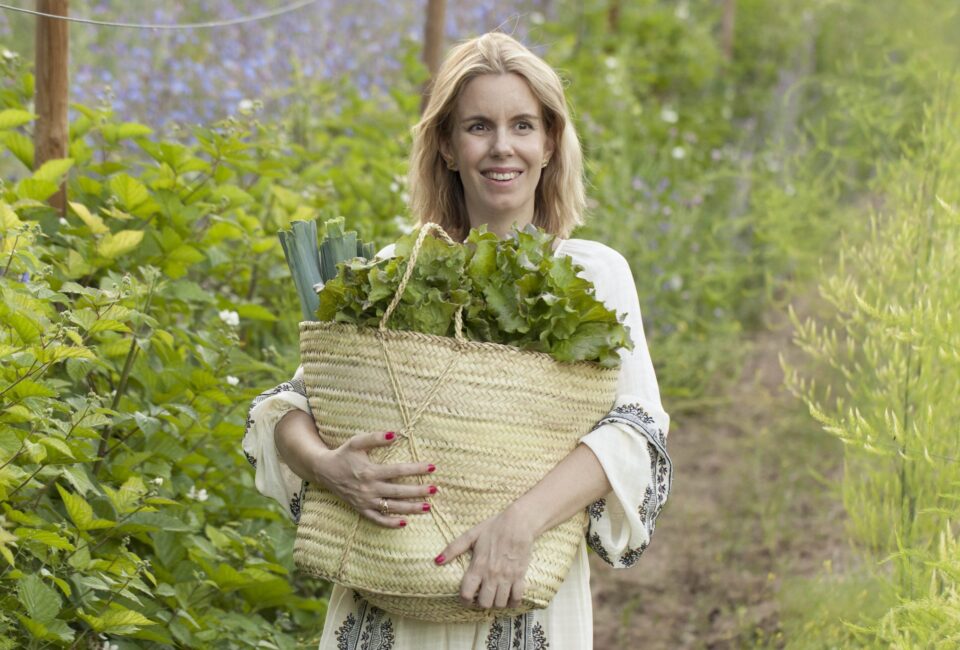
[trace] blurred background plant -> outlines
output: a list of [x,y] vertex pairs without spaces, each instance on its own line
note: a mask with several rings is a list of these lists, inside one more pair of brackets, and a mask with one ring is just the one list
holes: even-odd
[[[0,91],[0,316],[0,498],[0,647],[81,647],[96,638],[120,647],[315,647],[323,620],[325,586],[291,572],[291,525],[255,489],[238,444],[249,398],[288,377],[297,364],[297,301],[276,235],[292,219],[345,216],[347,227],[381,246],[409,229],[404,183],[405,159],[427,69],[420,63],[422,4],[322,0],[312,10],[215,32],[159,32],[72,26],[70,159],[33,168],[32,17],[0,12],[3,82]],[[848,443],[844,491],[853,541],[865,551],[865,573],[785,590],[785,625],[796,647],[867,646],[924,647],[956,633],[956,537],[949,513],[958,493],[950,408],[957,374],[955,309],[957,170],[955,81],[957,6],[949,0],[540,1],[449,3],[444,27],[448,42],[500,26],[520,36],[563,73],[587,155],[592,215],[576,236],[599,239],[623,253],[633,268],[667,410],[680,417],[724,400],[750,334],[818,281],[834,310],[800,329],[799,341],[812,358],[792,379],[819,419]],[[75,0],[73,15],[121,21],[166,23],[237,17],[263,8],[251,1],[125,3]],[[65,178],[70,205],[63,215],[45,203]],[[835,592],[868,595],[871,607],[818,595]]]

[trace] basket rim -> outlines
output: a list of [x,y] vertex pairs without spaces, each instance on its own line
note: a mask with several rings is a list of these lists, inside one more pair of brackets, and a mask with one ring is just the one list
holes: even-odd
[[[622,364],[612,367],[606,367],[595,361],[584,360],[568,362],[559,360],[548,353],[531,350],[526,350],[516,346],[494,342],[470,341],[458,343],[454,337],[437,335],[407,330],[388,330],[381,333],[386,339],[416,340],[438,344],[453,349],[464,349],[478,351],[488,351],[507,352],[524,356],[533,360],[552,363],[567,367],[582,367],[601,372],[619,372]],[[313,330],[337,330],[371,336],[375,338],[382,335],[377,327],[330,321],[311,321],[299,321],[298,327],[300,334]]]

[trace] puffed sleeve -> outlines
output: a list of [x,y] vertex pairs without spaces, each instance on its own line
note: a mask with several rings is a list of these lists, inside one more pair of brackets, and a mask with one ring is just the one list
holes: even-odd
[[276,448],[274,436],[274,428],[281,418],[291,410],[298,409],[310,412],[301,367],[296,372],[292,379],[262,393],[253,400],[249,409],[242,444],[244,454],[255,470],[255,485],[261,493],[274,499],[284,506],[295,522],[299,520],[301,501],[306,482],[296,475],[281,458]]
[[[274,433],[275,426],[283,416],[295,408],[310,413],[302,365],[291,380],[263,392],[254,399],[249,407],[242,444],[244,455],[255,470],[255,485],[261,493],[276,500],[285,507],[294,522],[299,522],[302,499],[307,483],[294,473],[282,459],[276,448]],[[376,257],[381,258],[392,256],[394,247],[392,243],[377,253]]]
[[619,314],[626,314],[625,322],[633,343],[633,350],[620,350],[621,363],[616,400],[610,412],[581,439],[597,456],[612,487],[611,492],[588,507],[589,519],[587,543],[606,563],[619,568],[629,567],[635,564],[651,540],[657,517],[667,499],[672,479],[672,465],[666,449],[669,415],[663,410],[655,374],[645,337],[636,287],[629,264],[618,252],[596,243],[594,249],[587,253],[582,276],[594,282],[597,298]]

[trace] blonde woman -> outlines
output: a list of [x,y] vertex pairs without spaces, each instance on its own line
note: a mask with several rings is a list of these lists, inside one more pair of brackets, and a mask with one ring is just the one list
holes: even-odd
[[[618,252],[598,242],[568,238],[575,225],[581,224],[585,201],[580,148],[558,75],[551,67],[510,36],[490,32],[453,48],[437,74],[424,115],[415,128],[410,168],[411,212],[423,223],[436,222],[459,241],[480,224],[504,237],[512,225],[534,224],[558,236],[554,255],[567,255],[585,270],[580,274],[594,283],[597,297],[625,318],[634,344],[632,351],[622,351],[617,400],[609,414],[584,434],[576,448],[528,492],[496,516],[477,525],[436,553],[438,565],[467,553],[471,559],[459,593],[464,604],[491,610],[494,617],[483,623],[438,624],[394,616],[372,606],[346,587],[333,586],[320,648],[343,650],[583,650],[592,647],[592,616],[587,545],[612,567],[632,567],[646,547],[670,488],[671,466],[665,447],[668,425],[644,335],[637,293],[628,263]],[[323,484],[367,518],[385,527],[404,528],[407,519],[428,513],[435,485],[399,485],[394,479],[405,476],[443,477],[444,467],[430,464],[374,464],[367,451],[394,443],[393,432],[363,433],[337,449],[328,449],[316,434],[299,369],[293,379],[256,397],[251,406],[242,448],[256,470],[256,488],[285,505],[296,522],[305,483]],[[542,533],[587,507],[590,526],[564,582],[549,607],[520,616],[496,617],[496,610],[519,604],[534,540]],[[393,255],[392,244],[377,254],[380,258]]]

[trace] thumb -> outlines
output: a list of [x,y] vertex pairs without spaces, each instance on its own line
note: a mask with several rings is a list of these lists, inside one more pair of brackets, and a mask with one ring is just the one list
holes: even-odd
[[472,548],[478,536],[478,528],[476,527],[461,535],[450,543],[435,559],[436,564],[443,565],[448,563]]

